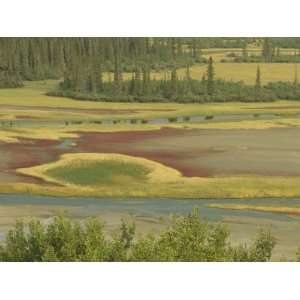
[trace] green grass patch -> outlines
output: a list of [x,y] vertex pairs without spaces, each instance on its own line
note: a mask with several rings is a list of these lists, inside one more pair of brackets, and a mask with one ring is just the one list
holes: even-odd
[[87,186],[96,186],[104,184],[126,184],[128,183],[145,181],[149,172],[147,168],[141,165],[133,163],[129,163],[120,161],[108,160],[109,161],[93,162],[94,161],[86,162],[81,162],[78,164],[72,164],[72,165],[56,167],[48,170],[46,173],[47,175],[56,179],[68,182],[73,184]]

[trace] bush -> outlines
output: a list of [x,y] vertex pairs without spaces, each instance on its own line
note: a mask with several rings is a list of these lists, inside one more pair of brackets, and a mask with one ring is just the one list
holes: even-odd
[[17,222],[14,229],[9,231],[4,242],[0,245],[0,261],[20,261],[24,262],[39,261],[263,261],[269,261],[276,241],[269,232],[261,230],[251,245],[232,246],[229,240],[229,230],[222,224],[211,224],[199,218],[199,212],[196,208],[193,212],[183,217],[174,216],[171,225],[157,236],[151,235],[140,237],[135,236],[135,225],[123,222],[118,231],[107,237],[103,223],[96,219],[90,219],[80,222],[56,216],[50,224],[45,225],[35,219],[27,224],[21,221]]

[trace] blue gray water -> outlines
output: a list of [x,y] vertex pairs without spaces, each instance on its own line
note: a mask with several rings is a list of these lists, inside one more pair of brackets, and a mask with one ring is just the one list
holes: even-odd
[[[238,121],[245,120],[262,119],[266,120],[271,119],[279,119],[282,117],[279,115],[270,113],[260,114],[254,114],[244,113],[242,114],[228,114],[206,115],[180,116],[176,117],[164,118],[163,117],[144,120],[140,119],[101,119],[92,121],[86,120],[43,120],[28,119],[6,120],[1,120],[0,126],[9,127],[55,127],[68,126],[93,123],[96,124],[114,125],[115,124],[167,124],[172,123],[195,122],[224,121]],[[296,117],[300,117],[298,114]]]
[[33,205],[60,206],[73,208],[77,208],[77,212],[79,211],[81,217],[94,216],[104,212],[125,213],[129,213],[138,216],[166,216],[172,214],[186,214],[192,211],[193,207],[198,207],[202,217],[212,221],[220,221],[225,217],[233,217],[231,216],[245,217],[262,218],[267,220],[290,221],[294,221],[300,218],[296,218],[292,216],[282,214],[266,212],[242,211],[213,208],[206,207],[210,204],[238,204],[284,206],[295,206],[300,207],[300,199],[253,199],[249,200],[227,199],[162,199],[157,198],[153,199],[149,198],[136,199],[132,198],[128,199],[118,198],[104,198],[80,197],[76,198],[39,196],[27,195],[0,195],[0,205]]

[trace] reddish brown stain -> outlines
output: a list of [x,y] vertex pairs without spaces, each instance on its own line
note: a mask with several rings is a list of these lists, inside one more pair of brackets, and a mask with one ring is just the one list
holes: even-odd
[[138,142],[142,142],[148,140],[166,137],[170,137],[179,136],[183,134],[194,134],[193,130],[186,130],[170,128],[162,128],[161,130],[145,131],[136,131],[105,133],[95,133],[89,132],[87,133],[77,132],[80,136],[76,146],[76,152],[87,152],[110,153],[118,153],[132,156],[141,157],[158,162],[178,170],[185,176],[191,177],[196,176],[211,176],[215,174],[211,170],[204,168],[199,168],[199,166],[187,166],[185,160],[193,157],[199,155],[199,151],[196,153],[183,151],[179,148],[168,151],[158,150],[160,151],[140,149],[137,145]]
[[22,175],[15,172],[16,169],[29,167],[46,163],[56,160],[63,151],[54,147],[58,145],[61,141],[42,140],[38,140],[22,139],[20,143],[0,143],[0,154],[8,156],[10,158],[2,162],[2,176],[5,176],[5,173],[14,174],[15,178],[19,181],[33,183],[41,183],[45,181],[34,177]]

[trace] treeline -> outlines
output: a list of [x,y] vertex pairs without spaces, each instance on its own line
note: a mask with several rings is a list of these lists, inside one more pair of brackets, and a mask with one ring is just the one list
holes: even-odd
[[201,49],[216,48],[242,48],[249,43],[253,43],[257,40],[254,38],[240,37],[202,37],[200,38],[187,38],[190,43],[191,43],[196,40],[196,41]]
[[103,225],[98,219],[91,219],[80,222],[56,216],[47,226],[39,221],[31,221],[28,225],[19,220],[14,229],[9,231],[0,247],[0,261],[30,262],[53,261],[67,262],[72,261],[152,261],[193,261],[212,262],[217,261],[221,262],[227,261],[265,262],[270,260],[275,243],[275,238],[267,231],[260,230],[251,244],[231,245],[230,240],[230,233],[225,225],[215,225],[199,219],[199,212],[195,210],[185,217],[174,217],[170,226],[157,235],[136,236],[135,231],[135,225],[123,222],[119,229],[111,235],[107,234]]
[[0,65],[0,88],[15,88],[23,86],[22,79],[19,73],[15,70],[11,68],[7,65]]
[[293,83],[287,82],[276,82],[265,85],[261,85],[261,76],[260,67],[257,68],[256,81],[254,85],[246,85],[242,81],[238,82],[220,80],[215,78],[215,72],[212,58],[209,58],[206,72],[201,79],[197,80],[191,78],[189,64],[186,68],[186,72],[183,78],[178,78],[177,68],[173,67],[172,71],[162,79],[158,80],[151,75],[151,69],[147,64],[143,64],[137,67],[130,80],[123,80],[123,72],[116,62],[114,72],[108,76],[108,80],[104,80],[101,65],[91,64],[85,64],[80,68],[73,69],[66,73],[63,81],[60,85],[60,89],[48,93],[48,95],[55,96],[62,96],[80,100],[123,102],[167,102],[194,103],[217,102],[240,101],[240,102],[271,101],[278,99],[289,99],[300,100],[300,86],[295,74],[295,80]]
[[103,71],[112,71],[117,59],[121,71],[133,71],[137,63],[147,62],[150,68],[154,70],[159,70],[168,68],[175,63],[179,66],[205,61],[201,56],[201,50],[198,38],[152,38],[148,37],[142,38],[124,37],[120,38],[116,37],[112,38],[77,38],[0,38],[0,79],[2,86],[13,87],[22,83],[22,80],[39,80],[55,78],[61,78],[68,69],[80,68],[86,63],[101,64]]
[[238,48],[243,47],[248,43],[253,41],[253,39],[247,38],[214,38],[204,37],[200,38],[190,37],[181,38],[169,37],[162,38],[152,37],[129,37],[85,38],[81,37],[75,38],[57,38],[0,38],[0,87],[12,87],[21,86],[23,80],[34,80],[53,79],[61,78],[65,71],[87,62],[102,65],[103,70],[108,71],[113,71],[116,59],[119,59],[120,68],[124,71],[133,72],[137,64],[147,63],[152,70],[170,69],[175,63],[177,67],[182,67],[188,64],[206,62],[206,59],[201,56],[201,48]]
[[[248,63],[270,62],[275,63],[300,63],[300,45],[295,42],[294,46],[295,50],[290,54],[282,54],[281,51],[282,46],[281,46],[283,42],[279,43],[276,39],[270,38],[264,38],[262,41],[262,49],[259,55],[248,52],[246,43],[242,48],[242,55],[236,55],[233,53],[228,54],[229,57],[233,58],[233,61],[239,63],[243,62]],[[222,62],[227,62],[227,60],[223,58]]]
[[270,39],[274,45],[278,47],[285,48],[293,48],[300,49],[300,37],[274,37]]

